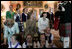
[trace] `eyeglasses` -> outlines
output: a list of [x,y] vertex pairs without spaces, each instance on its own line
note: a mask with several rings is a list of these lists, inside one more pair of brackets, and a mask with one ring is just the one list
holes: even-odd
[[33,38],[27,38],[27,40],[31,40]]

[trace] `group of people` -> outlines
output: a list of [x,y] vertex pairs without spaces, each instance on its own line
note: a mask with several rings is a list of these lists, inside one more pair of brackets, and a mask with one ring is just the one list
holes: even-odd
[[[10,10],[11,11],[7,11],[6,14],[6,21],[4,23],[3,35],[4,33],[3,37],[4,35],[4,42],[0,45],[8,44],[8,48],[53,48],[51,47],[57,48],[54,46],[53,39],[54,41],[53,37],[54,38],[52,33],[50,32],[52,28],[57,27],[58,28],[56,24],[55,26],[53,25],[57,22],[54,22],[55,20],[58,21],[57,20],[61,21],[56,23],[59,23],[58,26],[60,26],[60,35],[64,35],[60,37],[64,37],[65,34],[65,37],[68,37],[70,34],[71,21],[70,17],[71,19],[70,10],[71,12],[70,8],[71,8],[70,2],[67,1],[65,6],[64,4],[62,5],[61,3],[58,8],[58,9],[55,13],[55,14],[52,13],[54,12],[43,12],[40,17],[38,21],[36,20],[34,13],[34,9],[33,9],[30,11],[28,11],[28,8],[24,8],[22,14],[20,12],[20,8],[16,8],[16,12],[13,12],[13,6],[11,5],[9,6]],[[68,32],[63,32],[66,30],[67,31],[68,29]],[[54,21],[54,16],[56,17],[55,19]],[[38,25],[36,25],[37,23],[38,22]],[[67,15],[68,13],[69,15],[70,16]],[[67,28],[64,27],[68,26],[67,27]],[[64,3],[63,1],[62,3]],[[69,25],[69,29],[68,27]],[[70,11],[67,11],[68,10]]]

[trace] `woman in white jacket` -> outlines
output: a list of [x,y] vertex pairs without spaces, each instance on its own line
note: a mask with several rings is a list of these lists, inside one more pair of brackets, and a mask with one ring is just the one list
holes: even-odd
[[43,12],[41,16],[42,18],[41,17],[38,21],[38,25],[39,33],[44,33],[44,30],[47,28],[45,27],[49,27],[49,19],[45,17],[47,17],[47,12]]

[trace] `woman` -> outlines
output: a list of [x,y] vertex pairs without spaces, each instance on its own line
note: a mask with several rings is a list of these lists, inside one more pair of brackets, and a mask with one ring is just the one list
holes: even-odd
[[22,18],[22,22],[26,22],[28,18],[27,11],[28,13],[28,8],[24,8],[23,11],[22,16],[21,20]]
[[[9,44],[11,39],[11,36],[14,34],[19,34],[19,31],[18,24],[11,19],[7,20],[6,24],[4,26],[4,43],[1,45],[9,43],[7,44]],[[8,42],[7,41],[8,39]]]
[[6,12],[6,20],[9,19],[14,19],[14,14],[13,9],[13,5],[11,5],[9,6],[10,10]]
[[20,38],[18,34],[13,34],[15,35],[12,35],[10,43],[8,48],[21,48],[20,41],[19,43]]
[[27,34],[26,39],[27,40],[23,43],[22,47],[25,48],[33,48],[33,43],[32,39],[33,41],[32,36],[31,34]]
[[39,19],[38,22],[39,33],[42,34],[40,33],[44,33],[44,30],[47,28],[45,27],[49,27],[49,19],[45,18],[47,17],[47,13],[45,12],[43,12],[41,16],[42,18]]
[[41,34],[40,37],[40,48],[48,48],[48,42],[45,37],[45,34]]

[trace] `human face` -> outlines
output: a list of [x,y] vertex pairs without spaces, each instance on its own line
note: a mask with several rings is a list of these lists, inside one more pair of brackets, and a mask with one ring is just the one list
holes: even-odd
[[18,13],[20,13],[20,10],[17,10]]
[[29,34],[27,37],[27,42],[31,42],[32,40],[32,38]]
[[46,18],[47,17],[47,13],[44,13],[43,16],[43,18]]
[[11,6],[9,6],[10,10],[12,10],[14,8]]
[[12,44],[15,44],[16,41],[15,36],[12,36],[11,39]]
[[45,36],[43,35],[41,35],[40,38],[41,41],[45,41]]
[[50,28],[47,28],[47,33],[49,33],[50,32]]
[[27,7],[25,10],[25,13],[29,12],[28,11]]

